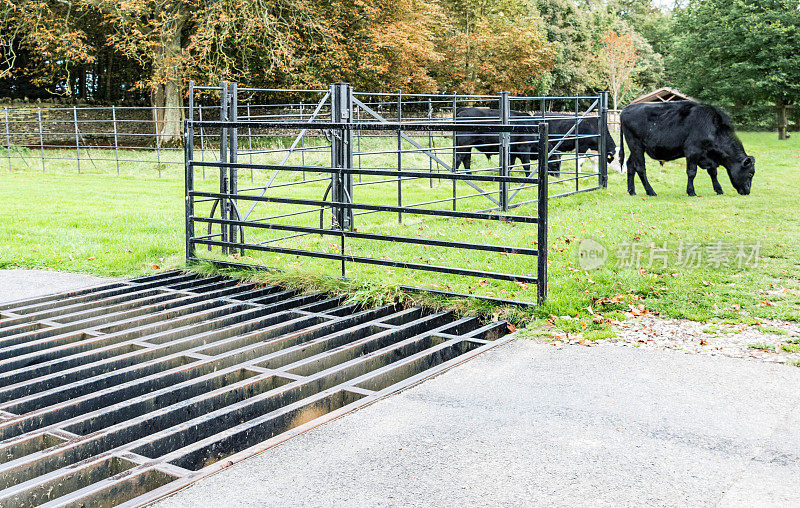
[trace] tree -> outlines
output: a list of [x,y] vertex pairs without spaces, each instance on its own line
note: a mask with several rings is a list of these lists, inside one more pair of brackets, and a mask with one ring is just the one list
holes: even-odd
[[800,99],[800,12],[797,0],[691,0],[686,8],[676,13],[676,33],[682,34],[676,41],[671,63],[677,78],[686,92],[701,98],[717,102],[728,101],[739,104],[769,102],[775,105],[778,121],[778,139],[786,139],[786,108]]
[[552,69],[543,73],[537,88],[538,93],[564,96],[577,94],[582,95],[592,92],[600,85],[597,75],[597,63],[594,57],[592,31],[589,24],[590,20],[589,11],[578,7],[572,0],[536,0],[535,5],[542,19],[542,28],[546,35],[547,41],[553,43],[555,50]]
[[81,0],[104,14],[115,32],[108,40],[117,51],[134,59],[150,72],[137,85],[151,92],[163,142],[177,141],[180,137],[184,86],[188,78],[194,75],[204,84],[222,77],[233,79],[244,75],[257,64],[267,74],[276,66],[291,66],[298,51],[299,35],[317,27],[309,4],[302,0],[131,0],[123,2],[116,0]]
[[441,89],[470,93],[493,93],[501,90],[519,94],[533,92],[537,79],[545,72],[551,69],[555,55],[555,45],[547,41],[540,28],[541,21],[532,5],[523,0],[446,0],[442,2],[448,24],[438,44],[444,57],[436,72]]
[[602,59],[605,65],[604,72],[612,97],[613,109],[618,109],[618,99],[632,84],[632,77],[636,64],[639,59],[633,37],[627,34],[619,34],[610,31],[605,33],[603,40]]

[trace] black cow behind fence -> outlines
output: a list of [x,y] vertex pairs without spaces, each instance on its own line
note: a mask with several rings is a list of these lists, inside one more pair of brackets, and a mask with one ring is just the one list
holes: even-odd
[[646,177],[645,154],[656,160],[667,161],[685,157],[688,180],[686,191],[689,196],[696,196],[693,181],[696,175],[698,166],[708,171],[715,191],[719,194],[724,193],[717,178],[717,168],[721,165],[727,169],[732,184],[739,194],[746,195],[750,193],[752,179],[755,171],[755,158],[747,155],[727,115],[710,105],[687,101],[675,101],[664,103],[640,103],[628,105],[620,114],[621,131],[620,166],[624,161],[624,144],[626,140],[630,151],[627,165],[628,190],[631,195],[635,194],[634,175],[638,174],[647,194],[653,196],[657,195]]
[[[462,163],[467,171],[471,169],[471,152],[473,147],[484,154],[489,158],[500,153],[500,143],[498,134],[475,132],[458,132],[455,136],[455,167],[457,171]],[[526,175],[530,177],[530,160],[538,156],[537,151],[538,137],[534,134],[511,134],[510,139],[510,165],[515,165],[518,158],[521,163]],[[459,107],[456,111],[456,118],[458,122],[491,123],[500,123],[500,109],[465,107]],[[539,121],[526,112],[510,110],[511,122],[516,125],[523,124],[537,125]],[[554,165],[550,171],[557,169]]]
[[[576,151],[576,156],[584,158],[589,151],[600,152],[600,138],[599,125],[596,118],[582,118],[576,121],[574,114],[568,113],[546,113],[550,136],[554,139],[550,143],[552,149],[558,145],[558,152],[569,152]],[[609,163],[613,162],[616,152],[616,145],[606,124],[605,130],[606,146],[606,158]],[[555,171],[560,172],[560,157],[548,164],[551,172]]]
[[[510,115],[512,124],[528,124],[535,125],[543,121],[548,123],[552,141],[549,144],[550,152],[556,149],[548,163],[549,173],[559,173],[561,164],[561,152],[570,152],[578,149],[577,156],[585,156],[591,150],[599,153],[600,138],[597,118],[584,118],[576,120],[574,114],[560,113],[546,113],[546,118],[542,119],[539,112],[532,115],[526,112],[511,110]],[[471,151],[473,147],[487,156],[498,154],[500,148],[498,135],[478,132],[465,132],[456,134],[455,144],[456,156],[455,170],[463,163],[465,169],[469,170],[471,165]],[[538,158],[537,139],[535,135],[526,134],[522,135],[511,134],[511,165],[519,158],[527,176],[530,176],[530,160]],[[500,110],[470,107],[457,109],[456,118],[460,121],[486,122],[490,120],[499,120]],[[606,125],[606,155],[608,162],[613,162],[616,151],[616,145]]]

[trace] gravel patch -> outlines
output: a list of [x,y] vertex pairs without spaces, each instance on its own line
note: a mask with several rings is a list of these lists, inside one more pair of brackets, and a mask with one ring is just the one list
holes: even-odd
[[613,337],[596,340],[588,340],[581,334],[569,334],[557,331],[551,332],[550,343],[555,346],[572,345],[591,346],[610,345],[622,347],[639,347],[653,349],[674,350],[695,354],[741,358],[772,363],[782,363],[800,366],[800,326],[795,323],[776,320],[760,320],[755,324],[708,323],[656,317],[643,317],[625,321],[619,321],[612,324]]

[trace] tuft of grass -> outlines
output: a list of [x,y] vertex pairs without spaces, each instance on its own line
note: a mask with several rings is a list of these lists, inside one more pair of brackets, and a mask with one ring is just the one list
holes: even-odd
[[765,343],[755,343],[747,345],[749,348],[763,351],[768,352],[775,352],[775,347],[776,346]]
[[769,334],[778,335],[788,335],[787,331],[783,329],[775,327],[763,326],[758,326],[757,328],[760,332]]
[[592,330],[584,333],[584,338],[590,341],[595,341],[612,338],[616,337],[616,333],[611,330]]
[[701,330],[703,333],[716,334],[737,334],[741,333],[741,330],[721,328],[715,325],[711,325]]
[[781,347],[782,350],[789,353],[800,353],[800,345],[792,344],[782,344]]

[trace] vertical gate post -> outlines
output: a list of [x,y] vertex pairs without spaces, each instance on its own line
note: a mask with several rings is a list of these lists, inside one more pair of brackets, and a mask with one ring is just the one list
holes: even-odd
[[[397,121],[398,125],[397,136],[397,167],[398,171],[397,186],[398,208],[402,208],[402,133],[400,127],[402,123],[402,91],[398,89],[397,104]],[[398,223],[402,225],[402,211],[398,209]]]
[[[452,131],[452,144],[453,148],[452,167],[453,173],[457,173],[457,148],[456,144],[457,138],[457,131]],[[455,212],[457,208],[457,181],[454,177],[452,180],[452,208]],[[452,120],[455,125],[457,122],[457,95],[454,91],[452,101]]]
[[80,165],[80,153],[79,138],[79,134],[77,114],[77,110],[75,106],[73,106],[73,111],[74,131],[76,147],[77,163],[78,174],[82,173],[81,172]]
[[[507,131],[500,134],[499,175],[502,179],[508,177],[510,173],[509,165],[510,161],[511,133]],[[499,99],[499,120],[504,127],[508,127],[510,123],[510,104],[508,92],[501,92]],[[508,211],[508,181],[500,181],[499,196],[500,206],[503,211]]]
[[[229,113],[228,117],[229,121],[234,122],[238,121],[238,84],[235,82],[228,82],[229,102]],[[229,141],[229,162],[234,164],[238,162],[238,129],[235,127],[228,129]],[[234,167],[229,167],[229,193],[235,195],[238,191],[238,168]],[[231,220],[239,220],[238,211],[238,204],[234,198],[229,199],[229,216]],[[229,228],[229,242],[237,243],[237,236],[238,226],[231,224]]]
[[607,188],[608,177],[607,158],[607,147],[606,140],[608,136],[608,91],[602,91],[599,97],[599,127],[598,131],[600,137],[598,145],[599,157],[598,165],[599,173],[599,185],[603,188]]
[[45,158],[43,146],[43,132],[41,111],[41,107],[37,107],[37,112],[39,133],[40,149],[40,153],[42,168],[42,172],[45,173]]
[[[228,119],[228,81],[221,81],[220,86],[220,122],[226,122]],[[221,164],[225,164],[228,159],[228,134],[226,126],[220,129],[220,155],[219,160]],[[219,169],[219,178],[220,194],[228,194],[229,190],[228,172],[228,168],[221,165]],[[219,201],[220,209],[220,218],[224,221],[228,219],[229,203],[228,197],[222,196]],[[222,242],[227,242],[229,229],[223,221],[220,228]],[[228,254],[228,247],[224,245],[220,248],[223,254]]]
[[[115,152],[116,170],[118,177],[120,173],[119,168],[119,151],[118,134],[117,125],[116,110],[115,105],[112,105],[112,121],[113,125],[114,145]],[[193,87],[193,82],[190,82],[190,87]],[[191,97],[190,100],[191,103]]]
[[537,298],[540,305],[546,299],[547,291],[547,264],[548,242],[548,189],[549,127],[546,121],[538,124],[538,167],[537,171],[538,191],[538,209],[537,228],[538,232],[537,247]]
[[9,171],[11,171],[11,144],[9,124],[8,109],[7,106],[4,110],[4,114],[6,142],[7,153],[8,167]]
[[[352,148],[352,130],[348,125],[344,125],[333,132],[331,147],[332,169],[352,169],[353,165]],[[352,124],[352,87],[347,83],[335,83],[331,85],[332,117],[333,123],[342,124]],[[352,174],[340,171],[332,174],[332,198],[334,202],[350,203],[352,195]],[[353,222],[352,209],[333,206],[333,228],[345,230],[353,228]]]
[[575,162],[575,191],[578,192],[580,188],[580,174],[581,162],[579,145],[580,141],[580,118],[581,114],[580,109],[579,97],[576,93],[575,98],[575,116],[576,120],[575,127],[575,155],[576,153]]
[[187,264],[194,256],[194,245],[193,241],[194,233],[194,224],[193,220],[194,210],[194,203],[192,193],[194,184],[193,149],[194,137],[193,116],[194,102],[193,98],[194,92],[194,81],[189,81],[189,97],[188,101],[189,109],[189,117],[185,120],[184,139],[185,177],[185,214],[186,256]]

